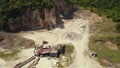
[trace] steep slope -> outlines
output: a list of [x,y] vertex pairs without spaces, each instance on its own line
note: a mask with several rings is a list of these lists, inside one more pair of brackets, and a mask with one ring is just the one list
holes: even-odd
[[[25,0],[26,4],[25,5],[22,6],[21,2],[22,3],[20,0],[20,5],[18,5],[19,1],[19,0],[17,1],[8,1],[8,5],[7,6],[9,7],[3,7],[7,9],[5,11],[1,11],[0,14],[7,15],[5,19],[5,23],[3,23],[3,27],[2,27],[5,31],[14,32],[18,32],[22,30],[29,30],[44,29],[52,29],[56,27],[58,23],[59,24],[63,24],[63,20],[62,22],[60,15],[61,16],[64,18],[72,18],[74,10],[74,8],[72,7],[73,6],[67,3],[62,0],[47,0],[51,2],[44,1],[46,2],[42,1],[41,2],[39,1],[35,1],[35,3],[31,1],[26,2]],[[37,6],[33,6],[36,5],[37,2],[38,2],[39,5]],[[52,5],[48,6],[48,4],[51,4],[52,2]],[[30,6],[28,5],[27,4],[29,4],[30,2]],[[10,3],[10,8],[9,6]],[[10,9],[12,10],[7,10]],[[44,6],[41,6],[42,5]],[[17,7],[14,7],[15,6]],[[19,7],[20,6],[22,7]]]

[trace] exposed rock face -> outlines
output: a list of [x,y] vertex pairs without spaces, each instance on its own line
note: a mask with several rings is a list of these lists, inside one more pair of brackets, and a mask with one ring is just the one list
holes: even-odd
[[58,25],[56,24],[62,23],[62,21],[60,17],[61,14],[63,17],[64,18],[72,18],[74,9],[73,8],[71,5],[67,4],[61,0],[54,0],[55,5],[53,7],[49,8],[45,7],[41,7],[35,10],[31,10],[30,8],[25,9],[24,12],[19,21],[16,22],[11,24],[12,23],[8,23],[5,27],[5,30],[8,31],[13,32],[17,32],[22,30],[26,30],[39,29],[44,29],[42,28],[48,29],[52,29],[56,27]]
[[61,0],[54,0],[55,3],[60,14],[62,14],[65,19],[73,18],[73,12],[75,11],[75,7],[74,9],[70,4],[66,3]]

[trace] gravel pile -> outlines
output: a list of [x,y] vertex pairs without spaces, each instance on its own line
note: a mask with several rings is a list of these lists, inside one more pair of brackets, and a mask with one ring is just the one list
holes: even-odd
[[81,38],[81,35],[75,32],[69,32],[66,37],[68,39],[73,40],[77,40]]

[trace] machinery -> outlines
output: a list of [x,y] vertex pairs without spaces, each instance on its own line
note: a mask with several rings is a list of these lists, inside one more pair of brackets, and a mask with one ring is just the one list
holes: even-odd
[[49,57],[54,57],[59,58],[60,54],[64,54],[65,52],[65,47],[67,46],[63,45],[60,45],[58,49],[57,50],[53,47],[49,46],[47,42],[45,41],[44,43],[44,40],[42,45],[40,45],[36,46],[34,52],[35,56],[46,57],[46,56]]
[[[64,54],[65,52],[65,50],[66,46],[64,45],[60,45],[58,49],[57,50],[54,48],[48,45],[48,42],[44,41],[43,40],[43,44],[41,45],[36,46],[34,50],[34,52],[35,56],[33,56],[30,58],[26,59],[26,60],[15,65],[13,68],[20,68],[27,64],[28,63],[34,60],[34,62],[27,68],[32,68],[30,67],[35,66],[38,62],[40,58],[38,57],[52,57],[59,58],[60,54]],[[38,60],[35,60],[36,59]]]
[[35,56],[49,56],[53,48],[49,47],[49,48],[37,47],[36,47],[34,51]]

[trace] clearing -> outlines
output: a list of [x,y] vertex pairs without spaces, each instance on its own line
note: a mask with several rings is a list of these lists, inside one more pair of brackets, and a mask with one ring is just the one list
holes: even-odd
[[[77,19],[63,20],[65,22],[64,24],[64,28],[60,29],[62,28],[56,28],[52,30],[47,31],[41,30],[33,31],[21,32],[20,35],[24,38],[30,39],[34,41],[35,41],[36,45],[39,44],[44,40],[48,41],[50,45],[54,45],[59,44],[69,43],[73,44],[73,45],[75,48],[74,57],[75,55],[73,62],[68,68],[103,68],[98,62],[93,59],[88,56],[90,55],[86,55],[86,52],[90,51],[89,50],[88,46],[89,40],[89,20],[85,20],[81,18],[75,18]],[[2,68],[6,68],[10,66],[11,64],[11,68],[17,63],[23,60],[27,60],[26,59],[31,57],[33,54],[33,52],[31,52],[35,49],[31,48],[33,49],[26,49],[21,51],[20,54],[20,59],[17,60],[11,63],[11,61],[7,62],[6,62],[1,59],[0,60],[2,60],[2,62],[0,62],[0,66],[2,66]],[[53,65],[54,62],[57,62],[53,60],[49,60],[46,58],[41,58],[39,62],[36,66],[36,68],[54,68]],[[25,68],[30,64],[29,62],[29,64],[25,66]],[[4,64],[1,64],[2,63]]]

